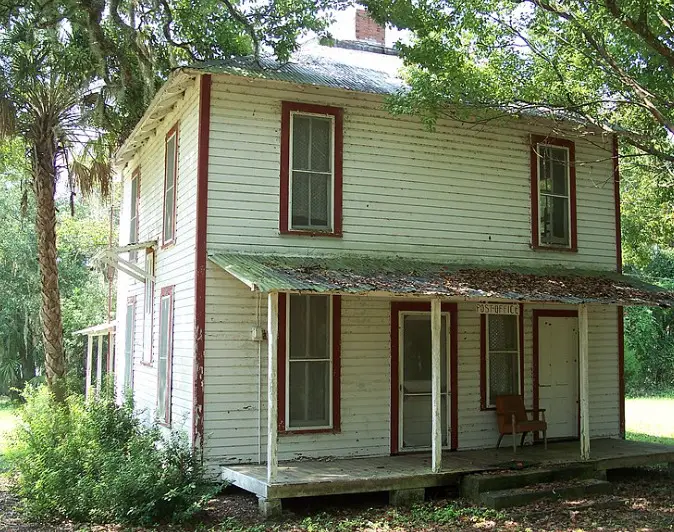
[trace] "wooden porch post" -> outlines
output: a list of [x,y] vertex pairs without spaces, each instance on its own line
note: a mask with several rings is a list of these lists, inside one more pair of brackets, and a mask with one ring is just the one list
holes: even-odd
[[93,357],[93,338],[91,335],[87,335],[87,353],[86,370],[85,393],[85,397],[89,398],[91,393],[92,381]]
[[276,480],[278,469],[277,447],[278,445],[278,423],[277,384],[278,374],[277,369],[278,315],[278,292],[270,292],[268,295],[268,384],[267,388],[268,394],[267,400],[268,416],[267,469],[267,482],[270,484]]
[[579,332],[579,371],[580,393],[580,448],[582,460],[589,460],[590,456],[590,436],[589,413],[589,374],[588,325],[588,310],[586,304],[581,304],[578,310]]
[[442,439],[441,396],[441,306],[440,299],[434,298],[431,302],[431,329],[432,351],[432,368],[431,381],[432,403],[432,471],[437,474],[442,470]]
[[101,389],[102,385],[102,355],[103,349],[102,336],[97,335],[97,346],[96,379],[96,395],[100,396]]

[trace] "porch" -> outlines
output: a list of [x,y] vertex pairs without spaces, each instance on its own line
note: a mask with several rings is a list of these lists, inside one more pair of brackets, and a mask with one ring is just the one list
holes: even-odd
[[588,460],[581,460],[577,441],[555,442],[549,444],[547,451],[540,445],[521,447],[514,455],[510,448],[473,450],[443,453],[441,470],[436,473],[432,472],[432,458],[430,453],[419,453],[380,457],[341,459],[324,458],[316,460],[280,462],[275,482],[267,482],[267,466],[263,464],[223,466],[221,479],[256,495],[263,500],[276,500],[286,498],[386,491],[421,489],[432,487],[458,485],[463,476],[473,473],[510,470],[514,460],[521,461],[525,467],[544,469],[588,468],[598,471],[663,463],[674,463],[674,446],[617,439],[597,439],[591,441],[592,455]]

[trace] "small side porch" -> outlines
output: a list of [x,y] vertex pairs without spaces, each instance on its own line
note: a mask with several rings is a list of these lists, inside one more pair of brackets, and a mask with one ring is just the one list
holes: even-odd
[[279,463],[276,480],[268,482],[266,464],[222,466],[222,479],[259,497],[261,504],[280,505],[280,499],[289,498],[389,491],[393,500],[402,492],[423,500],[424,489],[442,486],[458,486],[464,476],[484,472],[501,472],[508,475],[518,461],[527,469],[566,469],[593,470],[599,473],[607,470],[663,463],[674,463],[674,446],[607,438],[591,440],[592,454],[588,460],[582,460],[579,454],[577,441],[555,442],[549,444],[547,451],[539,444],[519,448],[515,454],[510,448],[473,450],[443,453],[441,470],[432,472],[432,457],[430,453],[419,453],[367,458],[303,460]]

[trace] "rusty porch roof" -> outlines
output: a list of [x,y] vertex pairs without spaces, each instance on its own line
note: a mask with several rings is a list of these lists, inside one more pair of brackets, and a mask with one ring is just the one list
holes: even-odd
[[674,293],[644,282],[634,277],[607,271],[594,271],[556,267],[534,268],[515,266],[477,266],[449,263],[426,262],[396,257],[380,258],[353,255],[334,257],[292,257],[288,256],[232,253],[211,253],[209,257],[211,261],[256,291],[359,294],[378,293],[395,295],[440,296],[457,300],[483,300],[490,299],[539,302],[664,306],[674,306]]

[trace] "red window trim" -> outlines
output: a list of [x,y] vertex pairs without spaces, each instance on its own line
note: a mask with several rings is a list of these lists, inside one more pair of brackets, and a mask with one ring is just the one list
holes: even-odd
[[[175,243],[176,235],[177,194],[178,169],[179,137],[179,122],[176,122],[172,128],[168,131],[165,137],[165,153],[164,182],[162,208],[162,248],[166,248]],[[166,205],[167,173],[167,158],[168,152],[167,147],[168,141],[174,134],[176,146],[174,158],[174,165],[173,196],[172,236],[170,240],[164,240],[165,234],[165,213]]]
[[[487,336],[486,332],[487,324],[487,314],[481,314],[480,319],[480,411],[492,411],[496,408],[488,406],[487,395]],[[524,371],[525,349],[524,318],[524,304],[519,304],[520,313],[518,317],[519,356],[518,364],[519,366],[519,381],[520,395],[524,396]]]
[[[621,217],[620,198],[620,178],[619,155],[619,141],[618,136],[614,134],[612,144],[614,188],[615,220],[616,260],[616,264],[617,272],[622,273]],[[625,388],[624,365],[624,310],[622,306],[617,307],[618,331],[618,362],[619,380],[618,384],[619,394],[619,433],[621,438],[625,439]]]
[[[154,311],[156,283],[146,278],[145,284],[146,290],[149,283],[152,284],[151,304],[152,308],[150,314],[150,321],[149,325],[150,329],[150,337],[149,360],[144,360],[145,350],[145,346],[143,346],[143,352],[141,358],[141,365],[152,368],[154,359],[153,357],[154,353],[153,348],[153,341]],[[156,269],[156,254],[153,248],[148,248],[146,251],[146,260],[147,262],[149,254],[153,256],[153,270],[151,273],[153,276]],[[147,315],[145,307],[146,302],[145,294],[143,294],[144,298],[144,313],[143,320]],[[145,332],[143,338],[145,341]],[[144,322],[144,327],[146,326],[145,321]]]
[[[315,237],[342,237],[342,199],[343,177],[343,109],[336,107],[285,101],[282,104],[281,129],[280,193],[280,203],[279,230],[282,235],[310,236]],[[290,229],[289,207],[290,155],[290,121],[292,112],[328,115],[333,116],[335,125],[334,152],[333,208],[333,231],[316,231],[294,230]]]
[[[166,402],[166,412],[163,420],[158,420],[161,425],[171,427],[171,421],[172,373],[173,345],[173,330],[174,308],[174,286],[162,287],[160,294],[159,321],[160,327],[159,334],[161,334],[162,312],[161,300],[166,296],[170,296],[169,305],[168,336],[167,369],[166,367],[167,376],[165,396]],[[157,375],[157,399],[159,396],[159,375]],[[159,364],[157,369],[159,372]]]
[[324,429],[308,429],[286,430],[286,383],[287,375],[286,368],[287,346],[287,294],[280,292],[278,302],[278,381],[278,432],[283,435],[296,434],[340,433],[341,429],[341,304],[341,296],[332,294],[332,427]]
[[[576,177],[575,150],[575,142],[566,139],[535,135],[531,135],[530,161],[531,175],[531,213],[532,235],[532,248],[536,250],[570,252],[578,252],[577,236]],[[537,148],[539,144],[563,147],[569,149],[569,190],[570,212],[569,228],[571,233],[570,238],[570,247],[555,246],[540,243],[539,224],[538,159],[538,152]]]
[[[399,340],[398,332],[399,324],[399,312],[404,311],[423,311],[430,312],[431,308],[430,302],[391,302],[391,330],[390,334],[391,350],[391,432],[390,441],[391,455],[399,454],[398,442],[399,436]],[[450,366],[450,450],[458,450],[458,436],[459,432],[458,419],[458,309],[457,303],[441,303],[441,312],[446,312],[450,314],[450,344],[449,348]]]

